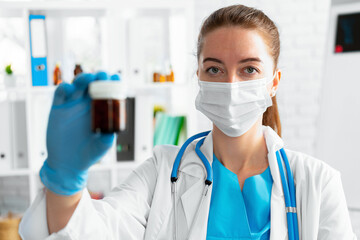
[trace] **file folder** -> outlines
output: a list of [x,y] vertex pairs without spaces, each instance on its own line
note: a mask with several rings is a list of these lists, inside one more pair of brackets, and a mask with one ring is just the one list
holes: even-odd
[[45,15],[29,15],[29,26],[30,44],[31,62],[32,84],[34,86],[48,86],[47,71],[47,45],[46,38],[45,19]]

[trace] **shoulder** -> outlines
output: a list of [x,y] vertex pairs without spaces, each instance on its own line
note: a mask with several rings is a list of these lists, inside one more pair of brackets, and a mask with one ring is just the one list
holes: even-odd
[[[173,145],[157,145],[153,148],[152,155],[148,159],[138,166],[138,169],[147,169],[151,168],[155,170],[158,174],[168,174],[168,172],[172,170],[175,159],[178,154],[181,147]],[[196,141],[190,143],[185,150],[182,156],[181,160],[181,164],[182,168],[190,164],[192,160],[196,159],[194,155],[195,155],[195,150]]]
[[171,170],[176,156],[179,150],[179,146],[169,145],[158,145],[154,147],[152,152],[152,156],[149,157],[135,168],[134,171],[137,175],[142,175],[140,176],[149,175],[154,175],[154,173],[156,173],[155,175],[163,174],[167,174]]
[[172,166],[176,156],[179,151],[180,147],[179,146],[171,145],[158,145],[153,148],[153,158],[155,162],[155,165],[159,166],[163,166],[164,165],[169,167]]
[[311,184],[313,186],[322,188],[328,184],[332,179],[340,177],[340,173],[335,169],[323,161],[307,154],[300,152],[288,149],[285,150],[288,157],[291,168],[297,183]]
[[[172,169],[175,159],[179,152],[180,148],[179,146],[171,145],[158,145],[153,148],[153,160],[158,169],[162,168],[164,170]],[[199,167],[198,163],[197,165],[191,164],[195,161],[199,161],[195,152],[195,146],[197,141],[194,141],[188,145],[183,154],[181,160],[181,166],[179,170],[186,168],[192,168],[193,170]]]
[[342,185],[340,172],[330,166],[325,162],[316,158],[300,152],[289,150],[285,150],[288,156],[294,177],[296,188],[296,197],[297,205],[301,218],[299,225],[302,230],[303,239],[313,239],[317,234],[317,239],[354,239],[354,235],[352,229],[347,207],[346,200]]

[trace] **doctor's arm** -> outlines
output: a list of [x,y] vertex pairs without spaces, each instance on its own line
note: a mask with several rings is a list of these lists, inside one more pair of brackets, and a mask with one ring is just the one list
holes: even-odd
[[147,160],[134,170],[131,173],[122,184],[114,188],[108,196],[101,200],[91,200],[87,190],[83,190],[83,196],[68,224],[64,229],[64,233],[76,236],[80,239],[144,239],[145,230],[147,225],[147,220],[149,215],[158,173],[157,166],[157,161],[155,153],[153,157]]
[[47,131],[47,144],[48,156],[40,171],[40,179],[47,189],[39,193],[37,197],[25,214],[20,224],[19,231],[23,239],[44,239],[51,233],[51,239],[98,239],[115,239],[121,236],[127,239],[137,237],[144,233],[150,198],[148,193],[154,184],[154,176],[156,176],[155,158],[149,159],[131,174],[127,180],[112,196],[100,201],[91,200],[90,196],[86,188],[89,167],[99,161],[112,145],[114,140],[114,134],[96,134],[91,132],[91,100],[88,94],[88,86],[92,81],[109,79],[106,73],[101,72],[96,74],[79,74],[73,84],[62,84],[56,89],[52,107],[50,113]]
[[334,240],[343,239],[356,240],[357,238],[352,229],[352,227],[346,202],[345,196],[342,185],[341,177],[340,173],[337,172],[328,182],[322,189],[321,198],[320,213],[318,239],[321,240]]
[[57,232],[65,227],[70,219],[78,204],[80,200],[82,195],[82,191],[71,196],[67,196],[61,195],[56,194],[47,189],[46,190],[46,211],[47,225],[49,233],[50,234]]
[[[70,197],[54,195],[47,190],[47,197],[45,191],[41,191],[25,214],[20,225],[19,231],[21,236],[24,240],[53,239],[144,239],[145,231],[149,214],[157,177],[157,161],[155,155],[143,163],[133,171],[122,184],[112,190],[108,196],[101,200],[91,200],[88,190],[84,189],[79,195],[80,199],[76,199],[75,195]],[[48,231],[47,224],[54,231],[51,235]]]

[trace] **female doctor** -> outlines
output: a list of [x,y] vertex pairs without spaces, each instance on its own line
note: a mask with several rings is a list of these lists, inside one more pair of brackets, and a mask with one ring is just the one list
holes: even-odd
[[[203,138],[193,141],[181,152],[177,146],[156,146],[152,157],[139,166],[125,181],[102,200],[91,200],[86,185],[88,168],[100,159],[110,147],[114,139],[113,135],[95,135],[90,132],[90,99],[87,92],[87,86],[91,81],[107,79],[106,73],[80,75],[72,84],[61,84],[56,91],[49,119],[47,134],[48,157],[40,171],[40,177],[46,188],[40,192],[22,219],[19,232],[24,239],[195,239],[271,239],[275,240],[294,239],[356,239],[352,230],[339,172],[320,161],[304,154],[286,149],[282,151],[289,164],[281,163],[279,151],[284,145],[281,137],[281,128],[275,95],[281,78],[281,72],[277,67],[280,50],[279,33],[274,23],[261,11],[241,5],[234,5],[217,10],[206,19],[199,34],[197,50],[198,66],[197,74],[200,88],[195,107],[213,122],[212,132],[202,134]],[[297,205],[287,205],[292,194],[292,201]]]

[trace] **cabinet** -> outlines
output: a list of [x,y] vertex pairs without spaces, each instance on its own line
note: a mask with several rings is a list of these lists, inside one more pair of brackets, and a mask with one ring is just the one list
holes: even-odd
[[[56,86],[52,86],[52,72],[56,63],[60,60],[64,81],[71,82],[73,78],[72,72],[76,62],[81,62],[85,71],[105,70],[111,73],[121,71],[122,79],[128,85],[129,95],[135,97],[135,157],[126,161],[117,162],[115,144],[100,162],[90,168],[88,187],[91,191],[100,191],[106,194],[127,176],[133,168],[151,156],[153,144],[153,109],[155,104],[163,105],[169,114],[186,115],[186,136],[196,133],[196,111],[194,106],[197,84],[194,79],[196,62],[194,55],[196,39],[193,34],[193,0],[178,1],[172,0],[129,1],[52,1],[0,2],[0,20],[16,19],[22,23],[20,45],[23,50],[6,56],[12,59],[25,59],[18,72],[13,71],[17,78],[16,87],[6,88],[0,78],[0,214],[8,211],[23,212],[35,198],[38,190],[42,187],[38,174],[40,168],[47,155],[46,150],[46,126],[53,96]],[[29,14],[38,14],[45,15],[47,44],[48,86],[34,87],[31,80],[29,30]],[[152,73],[161,67],[165,63],[171,63],[175,74],[175,83],[152,83]]]

